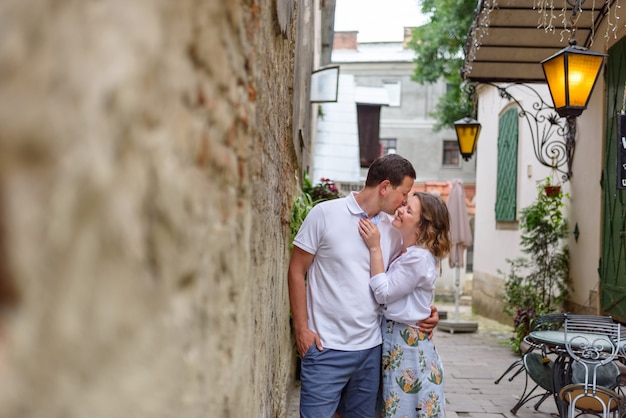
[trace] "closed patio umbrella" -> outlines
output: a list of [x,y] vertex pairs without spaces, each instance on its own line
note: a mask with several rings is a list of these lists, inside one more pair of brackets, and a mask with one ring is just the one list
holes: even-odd
[[463,256],[465,249],[471,245],[472,241],[472,236],[467,209],[463,182],[459,179],[451,180],[451,188],[448,199],[447,204],[450,217],[450,229],[452,245],[451,251],[449,257],[449,264],[451,268],[459,268],[464,266],[464,260]]
[[450,182],[451,189],[448,198],[447,205],[450,217],[450,230],[452,247],[449,256],[449,264],[451,268],[455,268],[455,319],[458,323],[459,317],[460,274],[460,270],[464,265],[464,251],[472,244],[472,235],[467,211],[467,207],[463,182],[461,179],[455,179]]

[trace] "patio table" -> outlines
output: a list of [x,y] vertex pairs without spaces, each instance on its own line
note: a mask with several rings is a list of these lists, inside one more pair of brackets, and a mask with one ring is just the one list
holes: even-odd
[[[558,350],[560,348],[564,349],[565,345],[565,332],[562,330],[539,330],[530,332],[530,339],[536,343],[544,344],[554,350]],[[605,335],[600,335],[591,333],[573,332],[569,333],[570,339],[575,346],[577,342],[581,345],[587,342],[590,342],[599,347],[604,351],[608,351],[612,350],[614,343],[609,340]],[[622,339],[618,344],[618,348],[626,347],[626,340]]]
[[[553,393],[556,405],[561,417],[565,417],[567,413],[567,407],[560,398],[559,394],[562,388],[572,382],[571,359],[566,349],[565,331],[562,329],[557,330],[540,330],[532,331],[525,340],[529,344],[536,348],[540,348],[544,353],[557,355],[552,368],[552,377]],[[608,352],[612,351],[614,346],[618,347],[619,352],[626,352],[626,340],[622,338],[615,345],[606,335],[596,334],[589,332],[568,332],[568,336],[572,346],[580,348],[591,345],[601,351]],[[604,373],[613,373],[617,366],[604,369]]]

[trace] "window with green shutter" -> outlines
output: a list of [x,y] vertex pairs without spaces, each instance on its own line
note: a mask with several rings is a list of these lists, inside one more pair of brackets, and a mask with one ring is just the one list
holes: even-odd
[[512,107],[501,116],[499,122],[498,141],[497,182],[495,211],[496,215],[496,221],[503,222],[516,221],[517,167],[518,139],[518,110]]

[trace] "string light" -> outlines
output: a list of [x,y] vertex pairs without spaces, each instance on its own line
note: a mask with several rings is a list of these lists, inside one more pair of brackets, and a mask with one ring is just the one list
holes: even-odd
[[[574,39],[575,31],[578,20],[583,11],[582,6],[585,0],[572,1],[564,0],[561,9],[556,8],[553,0],[534,0],[532,9],[538,11],[538,22],[537,29],[542,29],[546,32],[554,32],[556,28],[554,23],[560,20],[563,28],[560,33],[562,43],[565,39],[567,34],[569,39]],[[482,40],[488,35],[490,26],[490,14],[498,8],[497,1],[486,0],[480,3],[480,10],[474,25],[470,29],[469,35],[473,41],[466,52],[466,64],[465,68],[471,72],[472,67],[471,63],[475,60],[478,51],[482,45]],[[607,23],[604,37],[607,44],[612,34],[613,39],[617,39],[619,20],[618,11],[621,7],[618,0],[615,0],[612,5],[610,0],[602,0],[602,5],[607,8]],[[591,25],[590,47],[595,39],[596,18],[595,13],[597,9],[596,0],[593,0],[591,11]],[[571,6],[571,13],[568,19],[568,5]],[[556,10],[561,10],[557,15]]]

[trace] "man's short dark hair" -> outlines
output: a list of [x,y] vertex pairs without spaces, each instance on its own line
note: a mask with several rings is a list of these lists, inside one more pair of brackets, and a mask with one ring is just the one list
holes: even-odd
[[389,180],[393,188],[395,188],[401,185],[405,177],[408,176],[415,180],[416,174],[411,162],[397,154],[389,154],[377,158],[370,166],[367,175],[365,186],[368,187],[376,186],[385,180]]

